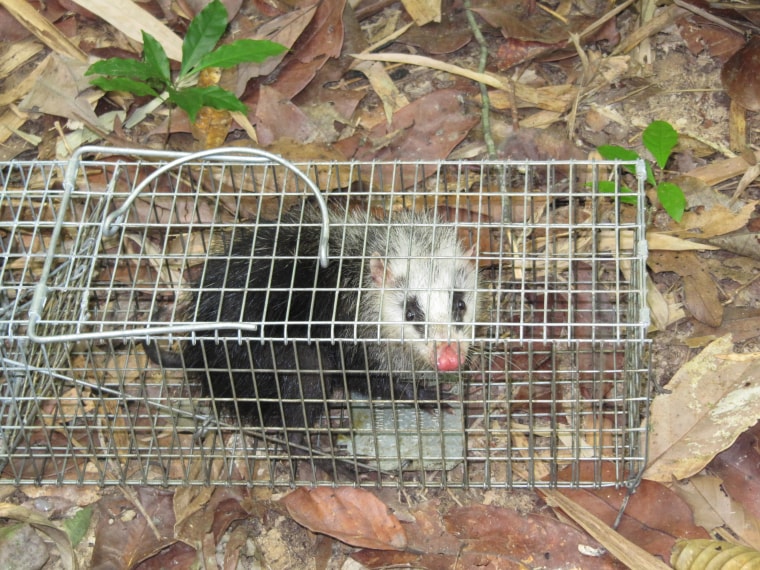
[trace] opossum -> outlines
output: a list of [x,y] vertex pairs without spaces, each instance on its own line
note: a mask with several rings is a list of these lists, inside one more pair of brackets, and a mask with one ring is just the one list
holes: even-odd
[[[309,203],[286,214],[279,224],[261,224],[254,228],[237,228],[225,233],[211,249],[204,269],[183,304],[186,321],[209,324],[207,330],[196,331],[196,341],[183,340],[182,354],[158,349],[154,342],[144,343],[150,359],[167,367],[182,367],[205,374],[201,389],[227,412],[247,423],[300,427],[313,426],[326,411],[325,400],[338,391],[362,394],[374,399],[427,400],[438,399],[438,390],[421,385],[424,371],[454,372],[465,365],[478,310],[479,275],[473,249],[465,250],[453,225],[440,222],[434,212],[393,211],[390,224],[376,220],[371,214],[335,208],[330,213],[329,266],[321,268],[317,259],[322,213]],[[219,330],[213,326],[216,322],[258,323],[258,331]]]

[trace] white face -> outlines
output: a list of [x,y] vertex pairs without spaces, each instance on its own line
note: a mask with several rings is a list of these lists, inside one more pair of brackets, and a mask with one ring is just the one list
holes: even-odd
[[437,257],[399,257],[384,259],[374,255],[370,262],[371,281],[381,290],[379,313],[383,339],[405,341],[417,365],[429,369],[444,371],[458,370],[465,361],[472,336],[472,327],[477,315],[477,299],[478,275],[476,265],[469,252],[464,252],[458,242],[454,241],[446,246],[438,248]]

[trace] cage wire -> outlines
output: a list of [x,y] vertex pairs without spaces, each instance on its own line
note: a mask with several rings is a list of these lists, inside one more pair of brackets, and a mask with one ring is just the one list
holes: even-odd
[[[509,487],[636,485],[645,464],[649,371],[645,290],[645,226],[642,164],[613,161],[562,161],[310,163],[296,164],[254,149],[222,149],[190,154],[89,147],[81,149],[68,163],[12,162],[0,169],[2,366],[0,418],[2,480],[14,483],[295,485],[346,482],[362,486]],[[391,250],[379,251],[377,236],[408,249],[407,259],[391,260]],[[446,281],[451,273],[479,275],[478,279]],[[382,306],[392,315],[368,317]],[[444,245],[453,234],[457,247]],[[99,152],[113,159],[91,159]]]

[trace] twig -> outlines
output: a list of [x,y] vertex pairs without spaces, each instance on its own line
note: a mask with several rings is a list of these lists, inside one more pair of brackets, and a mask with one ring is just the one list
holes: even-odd
[[[490,102],[487,87],[483,82],[479,82],[482,103],[481,108],[481,119],[483,130],[483,136],[488,153],[489,158],[494,159],[496,156],[495,144],[491,133],[490,118]],[[480,55],[478,71],[481,73],[485,72],[488,54],[488,48],[484,38],[472,12],[470,0],[464,0],[464,6],[468,21],[474,36],[480,47]]]
[[163,538],[152,519],[134,492],[126,486],[121,485],[120,488],[124,496],[131,502],[144,518],[148,526],[152,531],[156,539],[160,540]]
[[742,29],[740,29],[719,17],[699,7],[682,0],[673,0],[674,4],[697,15],[720,26],[735,32],[743,36],[746,34]]

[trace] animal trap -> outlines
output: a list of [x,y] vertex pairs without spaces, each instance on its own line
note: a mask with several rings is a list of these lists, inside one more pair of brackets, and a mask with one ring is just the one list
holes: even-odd
[[[230,148],[191,154],[90,147],[81,149],[68,163],[11,163],[1,172],[2,314],[2,478],[18,483],[167,484],[210,483],[261,485],[331,483],[332,476],[367,486],[494,487],[634,485],[645,465],[649,367],[646,335],[644,205],[642,164],[607,161],[552,161],[341,163],[292,163],[258,150]],[[105,152],[111,159],[89,158]]]

